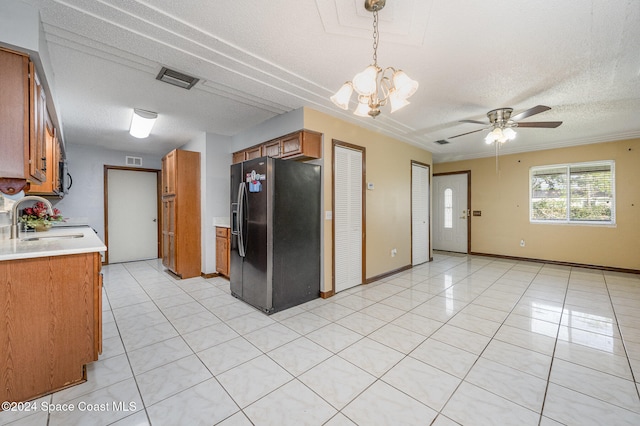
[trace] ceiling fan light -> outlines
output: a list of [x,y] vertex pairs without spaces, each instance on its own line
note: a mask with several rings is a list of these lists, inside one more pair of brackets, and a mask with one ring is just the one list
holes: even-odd
[[370,109],[369,104],[369,98],[364,96],[359,99],[359,102],[354,114],[361,117],[369,117],[369,113]]
[[345,82],[342,86],[334,95],[330,97],[331,101],[337,106],[345,110],[349,109],[349,104],[353,89],[351,82]]
[[496,139],[495,140],[495,136],[492,131],[490,134],[489,132],[485,138],[485,143],[489,145],[493,143]]
[[378,69],[373,65],[369,65],[365,70],[360,73],[356,74],[353,80],[353,86],[356,91],[359,95],[367,96],[372,95],[376,90],[376,78],[378,73]]
[[485,141],[488,145],[496,141],[500,141],[505,138],[504,137],[502,130],[500,127],[496,127],[486,136]]
[[155,122],[158,114],[154,112],[139,109],[135,109],[131,121],[129,133],[133,136],[137,138],[144,138],[148,137]]
[[392,89],[389,94],[389,99],[391,107],[391,113],[392,113],[404,107],[410,103],[406,98],[401,95],[396,89]]
[[396,90],[405,100],[415,93],[419,86],[418,82],[409,78],[405,72],[401,70],[399,70],[394,73],[393,78],[393,83]]
[[508,140],[512,140],[515,139],[516,135],[516,133],[512,128],[506,127],[508,128],[503,129],[503,133],[504,137]]

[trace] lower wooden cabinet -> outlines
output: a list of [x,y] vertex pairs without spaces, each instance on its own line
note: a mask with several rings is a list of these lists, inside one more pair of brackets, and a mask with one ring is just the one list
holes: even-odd
[[101,257],[99,252],[4,261],[0,262],[0,303],[3,319],[0,323],[0,368],[3,377],[0,392],[0,401],[26,401],[86,380],[85,365],[96,360],[102,349],[102,292]]
[[216,227],[216,271],[221,275],[229,277],[230,263],[230,229],[225,227]]

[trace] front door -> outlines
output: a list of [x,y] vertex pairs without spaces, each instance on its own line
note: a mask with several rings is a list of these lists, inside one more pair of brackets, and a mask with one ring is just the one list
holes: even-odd
[[434,175],[433,180],[434,193],[433,200],[433,215],[434,219],[433,228],[433,249],[463,253],[468,253],[470,244],[469,239],[469,207],[468,202],[469,196],[468,189],[469,171],[455,174]]

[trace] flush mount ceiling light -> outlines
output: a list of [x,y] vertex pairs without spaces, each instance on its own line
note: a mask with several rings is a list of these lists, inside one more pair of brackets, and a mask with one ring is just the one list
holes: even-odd
[[140,109],[134,109],[134,111],[131,122],[130,129],[129,133],[133,136],[137,138],[144,138],[148,137],[155,122],[157,118],[157,113],[144,110]]
[[390,103],[392,113],[409,104],[407,99],[414,94],[418,87],[418,82],[411,79],[401,70],[390,67],[383,69],[377,65],[377,50],[379,38],[378,25],[378,11],[384,8],[386,0],[365,0],[365,9],[373,13],[373,63],[354,77],[352,81],[348,81],[330,98],[335,105],[345,110],[349,109],[350,100],[354,89],[358,95],[358,105],[354,112],[355,115],[366,117],[370,116],[374,118],[380,114],[380,108]]

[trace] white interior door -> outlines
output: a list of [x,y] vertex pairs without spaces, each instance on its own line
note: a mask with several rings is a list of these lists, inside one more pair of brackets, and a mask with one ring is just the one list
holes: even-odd
[[108,193],[108,210],[107,214],[108,234],[108,257],[109,263],[115,263],[158,258],[158,221],[157,178],[157,171],[138,171],[114,169],[108,169],[107,173]]
[[468,223],[469,219],[468,192],[468,173],[434,176],[433,181],[434,193],[433,202],[434,206],[433,211],[433,249],[441,250],[464,253],[468,252]]
[[412,163],[412,205],[412,265],[417,265],[428,261],[429,259],[429,193],[429,167],[420,164]]
[[361,151],[347,148],[335,145],[334,156],[334,224],[335,293],[363,283],[362,272],[362,244],[363,238],[362,207],[363,156]]

